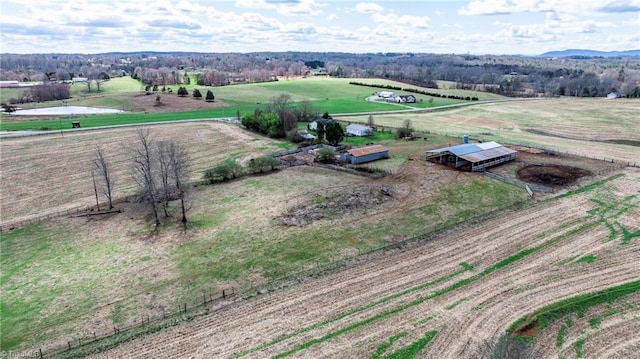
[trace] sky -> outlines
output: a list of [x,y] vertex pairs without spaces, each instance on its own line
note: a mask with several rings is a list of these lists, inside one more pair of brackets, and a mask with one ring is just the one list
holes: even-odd
[[367,53],[388,52],[537,55],[549,51],[576,49],[615,51],[640,49],[640,0],[473,0],[469,1],[393,0],[380,1],[296,0],[218,0],[214,1],[172,0],[0,0],[0,53],[77,53],[90,54],[111,52],[160,51],[233,52],[290,51]]

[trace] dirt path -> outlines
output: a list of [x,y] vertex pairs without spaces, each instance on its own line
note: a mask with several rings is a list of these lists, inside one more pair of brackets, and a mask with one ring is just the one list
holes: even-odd
[[[484,342],[495,339],[516,319],[545,305],[577,294],[598,290],[640,277],[640,243],[636,239],[622,246],[619,239],[608,241],[609,230],[598,218],[585,212],[598,207],[592,200],[594,193],[587,193],[542,203],[532,208],[507,214],[503,217],[431,240],[418,247],[385,255],[373,261],[321,278],[307,281],[290,289],[245,301],[238,301],[196,320],[131,342],[95,357],[218,358],[233,356],[264,358],[290,351],[290,357],[337,358],[369,357],[392,336],[401,333],[406,334],[389,348],[388,352],[410,344],[429,330],[437,330],[438,334],[423,353],[428,357],[473,357]],[[640,191],[640,172],[632,171],[608,185],[611,198],[634,196]],[[638,230],[635,220],[640,214],[637,197],[632,197],[629,216],[616,217],[617,222],[631,230]],[[606,356],[619,350],[628,352],[638,341],[611,341],[611,345],[597,351]],[[525,257],[503,267],[495,268],[496,263],[524,250],[539,248]],[[571,263],[576,256],[594,255],[594,263]],[[555,344],[543,338],[536,348],[546,353],[546,348]],[[622,337],[632,335],[621,326],[612,333]]]

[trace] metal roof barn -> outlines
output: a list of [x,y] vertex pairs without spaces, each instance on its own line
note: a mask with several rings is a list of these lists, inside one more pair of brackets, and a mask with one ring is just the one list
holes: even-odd
[[341,160],[353,164],[358,164],[378,160],[378,159],[389,158],[389,150],[385,147],[381,145],[373,145],[369,146],[348,150],[346,153],[341,153]]
[[508,161],[515,160],[517,151],[512,150],[492,141],[485,143],[470,143],[430,150],[426,151],[426,160],[434,160],[440,163],[453,165],[456,168],[468,169],[474,172],[484,171],[488,167],[503,163]]

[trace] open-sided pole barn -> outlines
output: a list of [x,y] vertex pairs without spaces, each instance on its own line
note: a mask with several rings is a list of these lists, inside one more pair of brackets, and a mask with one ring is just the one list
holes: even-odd
[[495,142],[489,142],[485,143],[470,143],[453,146],[430,150],[426,151],[426,159],[440,163],[454,166],[456,168],[466,169],[475,172],[480,172],[491,166],[513,160],[515,160],[517,151],[505,147]]

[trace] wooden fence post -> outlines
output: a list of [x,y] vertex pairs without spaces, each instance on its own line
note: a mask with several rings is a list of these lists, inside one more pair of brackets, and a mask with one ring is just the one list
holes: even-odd
[[68,341],[68,351],[72,350],[71,349],[71,343],[72,342]]
[[42,350],[40,347],[39,352],[40,359],[43,359],[43,355]]

